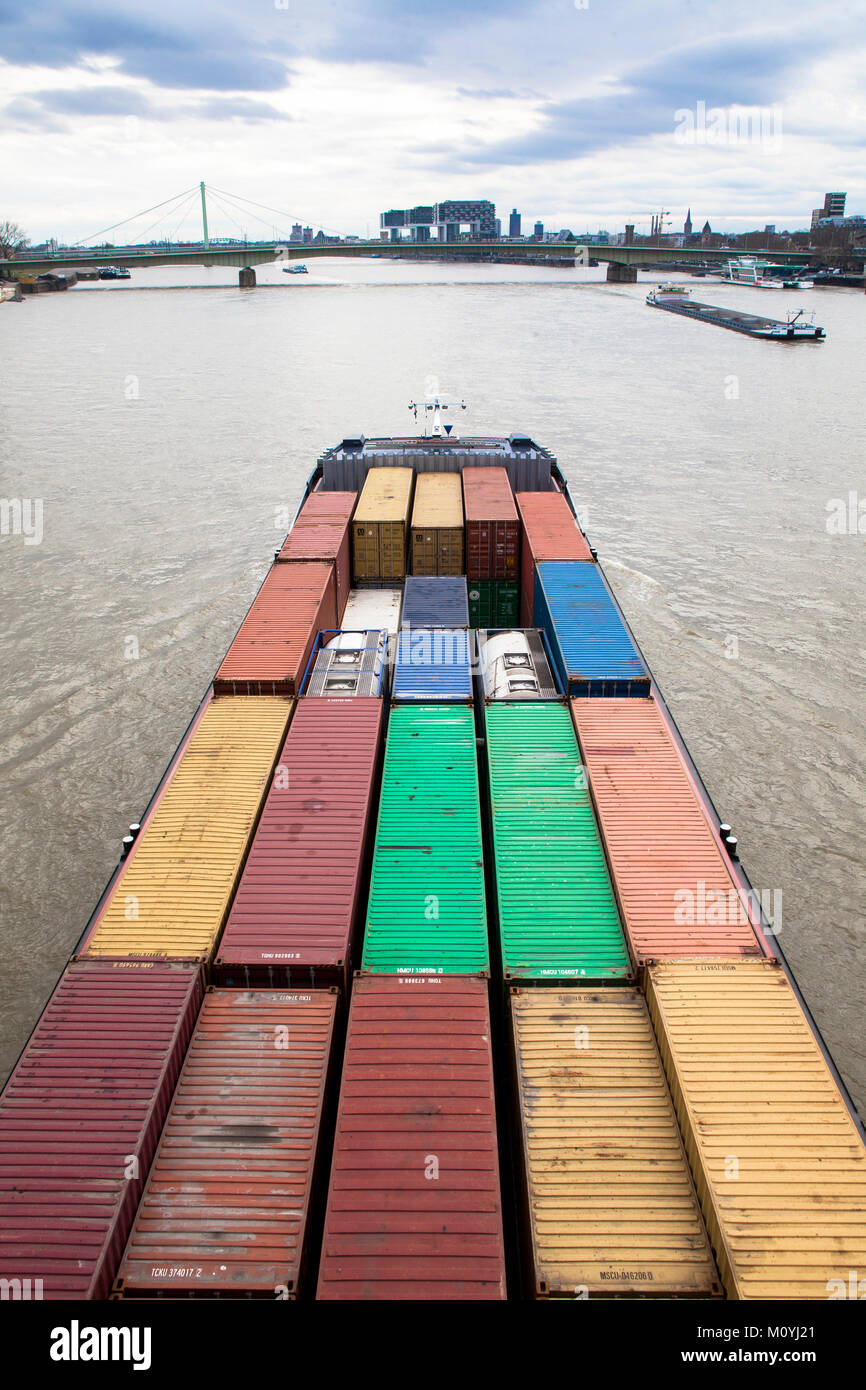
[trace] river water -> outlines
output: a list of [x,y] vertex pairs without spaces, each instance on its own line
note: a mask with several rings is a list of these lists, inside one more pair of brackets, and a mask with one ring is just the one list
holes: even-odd
[[[41,533],[0,538],[3,596],[0,857],[0,1073],[10,1069],[117,859],[120,838],[144,807],[261,580],[316,456],[346,433],[414,433],[407,403],[432,387],[468,402],[453,418],[462,433],[526,431],[556,452],[602,561],[722,816],[732,823],[755,888],[774,896],[781,941],[861,1111],[866,1103],[866,946],[864,658],[866,535],[857,532],[857,503],[866,511],[862,403],[865,297],[855,289],[771,292],[695,281],[697,298],[778,316],[802,303],[826,326],[826,343],[792,347],[759,341],[646,308],[646,285],[607,285],[598,271],[343,260],[321,262],[305,277],[260,267],[256,291],[238,291],[235,270],[139,271],[130,284],[95,284],[0,307],[0,495],[42,501]],[[843,535],[831,529],[844,503]]]

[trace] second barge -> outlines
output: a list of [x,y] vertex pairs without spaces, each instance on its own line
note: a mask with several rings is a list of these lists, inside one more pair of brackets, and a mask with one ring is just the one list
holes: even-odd
[[789,342],[794,341],[823,341],[825,336],[823,327],[814,324],[813,317],[808,320],[803,317],[803,310],[788,314],[785,321],[759,316],[728,308],[701,303],[690,299],[685,292],[674,293],[660,288],[649,292],[646,301],[648,305],[704,321],[758,338]]

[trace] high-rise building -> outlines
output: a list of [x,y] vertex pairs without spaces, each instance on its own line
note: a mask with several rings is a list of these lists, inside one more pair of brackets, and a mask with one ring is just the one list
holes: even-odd
[[296,243],[303,241],[303,230],[301,224],[293,224],[290,240],[291,242]]
[[844,217],[845,213],[846,196],[846,192],[827,192],[825,196],[823,208],[823,217]]
[[521,215],[515,207],[511,213],[509,219],[509,237],[521,237]]
[[443,240],[455,240],[459,238],[461,226],[468,226],[472,238],[487,238],[496,235],[495,205],[487,200],[465,201],[446,200],[435,205],[423,205],[408,209],[397,210],[393,209],[380,214],[380,226],[381,230],[406,228],[414,241],[429,241],[432,227],[436,225],[438,237]]
[[303,228],[303,240],[304,244],[311,244],[313,239],[313,232],[311,227],[308,226]]
[[501,239],[502,233],[502,226],[501,219],[497,218],[496,217],[494,227],[495,227],[494,234],[497,240]]
[[544,227],[542,221],[536,221],[534,225],[534,236],[540,240],[544,234]]

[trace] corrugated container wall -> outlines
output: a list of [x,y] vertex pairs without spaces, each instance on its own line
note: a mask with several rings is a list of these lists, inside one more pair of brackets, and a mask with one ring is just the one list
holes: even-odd
[[470,580],[468,586],[469,616],[470,625],[474,628],[512,628],[518,626],[520,615],[520,590],[517,582]]
[[214,964],[214,982],[231,985],[334,984],[348,988],[357,919],[364,906],[359,899],[364,852],[375,812],[373,792],[384,717],[383,700],[363,697],[348,700],[324,698],[299,702],[257,828]]
[[549,702],[523,704],[499,702],[485,706],[485,715],[499,926],[504,974],[509,980],[575,977],[610,981],[627,977],[631,968],[622,929],[569,714],[565,705]]
[[462,472],[466,540],[466,574],[469,581],[511,581],[519,585],[520,569],[520,523],[507,472],[504,467],[466,467]]
[[251,606],[214,678],[214,692],[218,695],[297,695],[317,632],[337,627],[335,566],[331,563],[309,561],[273,565]]
[[525,1256],[528,1280],[534,1296],[572,1298],[582,1288],[588,1297],[708,1298],[722,1294],[644,998],[633,989],[605,989],[594,992],[514,989],[510,997],[524,1191]]
[[302,561],[317,560],[335,563],[337,623],[341,621],[351,586],[351,521],[358,495],[353,492],[331,492],[317,491],[308,496],[278,555],[279,561]]
[[474,714],[470,708],[445,705],[396,705],[390,712],[363,953],[362,967],[367,973],[472,973],[488,971],[489,963]]
[[469,612],[466,580],[462,577],[430,577],[408,576],[405,583],[401,622],[402,626],[425,628],[457,628],[469,626]]
[[207,994],[117,1278],[116,1290],[127,1296],[292,1298],[303,1292],[308,1259],[307,1230],[337,1001],[337,991],[318,990],[307,992],[217,990]]
[[728,1296],[738,1299],[789,1300],[862,1298],[866,1253],[866,1148],[783,970],[771,960],[661,963],[648,971],[648,1002],[704,1215]]
[[414,628],[401,631],[398,636],[393,675],[392,698],[395,702],[419,701],[424,702],[442,701],[471,703],[473,698],[472,675],[472,634],[466,629],[427,629]]
[[422,473],[417,476],[411,526],[412,574],[425,576],[464,574],[464,522],[462,489],[459,473]]
[[80,954],[89,957],[209,958],[213,953],[272,771],[284,737],[293,702],[280,697],[237,697],[212,701],[205,710],[152,815],[140,833],[102,911],[86,938]]
[[638,962],[686,956],[758,956],[762,951],[732,877],[658,704],[653,699],[623,700],[576,700],[570,704],[632,951]]
[[0,1279],[30,1279],[32,1299],[106,1299],[126,1241],[202,997],[201,968],[193,964],[84,962],[67,966],[0,1098]]
[[504,1251],[487,987],[485,981],[451,977],[400,979],[368,976],[354,983],[318,1286],[318,1299],[459,1301],[505,1299]]
[[353,580],[401,580],[405,577],[408,540],[408,529],[414,478],[413,469],[401,467],[372,468],[367,475],[356,509],[353,521]]
[[648,670],[623,622],[596,566],[574,561],[543,561],[536,567],[534,625],[546,631],[566,694],[589,697],[638,697],[649,693],[650,683]]
[[519,511],[521,524],[521,627],[532,627],[534,619],[535,587],[535,570],[537,563],[546,560],[566,560],[593,561],[591,550],[564,495],[557,491],[529,491],[517,493],[515,500]]

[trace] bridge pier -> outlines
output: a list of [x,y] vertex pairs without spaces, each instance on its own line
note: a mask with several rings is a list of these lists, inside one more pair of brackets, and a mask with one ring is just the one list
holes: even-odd
[[257,282],[255,269],[248,266],[239,270],[238,277],[239,288],[254,288]]
[[634,265],[612,261],[608,263],[606,279],[610,282],[621,283],[635,283],[637,280],[637,267]]

